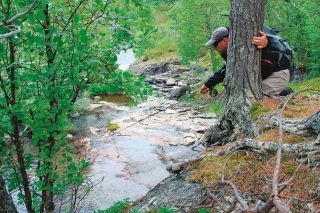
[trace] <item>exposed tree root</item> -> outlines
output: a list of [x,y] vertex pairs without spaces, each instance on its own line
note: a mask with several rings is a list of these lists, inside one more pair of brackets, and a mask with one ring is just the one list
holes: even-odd
[[[284,131],[294,134],[302,136],[311,136],[318,135],[320,132],[320,109],[319,111],[315,113],[311,116],[309,118],[301,119],[283,119],[282,123],[282,127]],[[281,110],[278,110],[269,117],[269,124],[272,126],[279,127],[279,119],[281,114]]]
[[[220,156],[232,153],[241,150],[247,150],[262,155],[273,154],[277,152],[278,148],[278,144],[275,142],[263,142],[251,139],[243,139],[238,141],[233,144],[228,148],[214,153],[207,154],[191,160],[187,162],[181,163],[172,164],[167,166],[167,170],[172,173],[178,173],[184,170],[188,166],[193,163],[199,162],[200,161],[207,157],[214,156]],[[305,158],[309,154],[320,149],[320,134],[317,139],[313,141],[296,144],[283,144],[282,149],[283,153],[293,155],[300,159]],[[316,159],[310,159],[310,161],[314,161]]]
[[208,129],[203,136],[201,143],[208,147],[209,146],[223,145],[230,142],[236,140],[240,134],[244,134],[248,136],[248,137],[252,137],[257,136],[257,132],[250,117],[249,109],[243,107],[244,104],[238,100],[236,100],[233,105],[228,107],[228,109],[224,111],[222,116],[220,116],[219,121]]
[[[320,149],[320,110],[308,118],[302,119],[283,119],[282,123],[282,127],[284,131],[294,134],[305,136],[318,136],[314,141],[306,142],[298,144],[283,144],[282,149],[283,153],[290,154],[295,156],[300,159],[304,158],[312,152]],[[249,150],[261,155],[276,153],[278,149],[278,144],[276,141],[272,142],[263,142],[252,139],[247,138],[237,141],[228,148],[217,152],[202,156],[184,163],[178,163],[167,166],[167,170],[172,173],[177,173],[181,172],[184,168],[191,164],[202,160],[206,157],[211,156],[219,156],[235,152],[241,150]],[[269,125],[279,127],[279,122],[281,115],[281,110],[280,110],[269,116],[270,120]],[[208,140],[209,134],[201,141],[202,142]],[[211,131],[207,131],[209,132],[213,131],[213,129]],[[214,126],[210,127],[214,128]]]

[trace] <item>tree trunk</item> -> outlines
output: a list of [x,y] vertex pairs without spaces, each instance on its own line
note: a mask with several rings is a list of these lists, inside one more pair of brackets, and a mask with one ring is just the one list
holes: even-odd
[[2,176],[0,176],[0,208],[0,212],[7,212],[14,213],[18,213],[18,212],[13,202],[11,197],[6,188],[5,183],[5,182]]
[[252,100],[263,98],[262,97],[260,63],[261,55],[261,51],[251,44],[253,36],[259,36],[259,31],[263,29],[264,11],[266,0],[231,0],[229,43],[226,76],[224,80],[225,90],[225,98],[223,102],[223,111],[216,125],[209,128],[205,133],[202,142],[206,145],[222,145],[237,139],[240,134],[244,134],[248,137],[252,137],[257,134],[250,116],[248,108]]

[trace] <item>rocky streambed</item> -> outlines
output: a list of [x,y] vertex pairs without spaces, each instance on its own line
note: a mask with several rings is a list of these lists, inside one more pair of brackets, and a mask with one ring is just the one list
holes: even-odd
[[[131,210],[137,210],[140,212],[145,212],[162,207],[167,207],[177,212],[191,212],[194,206],[201,202],[207,195],[202,185],[194,183],[188,182],[187,178],[190,172],[186,171],[176,174],[171,174],[157,184],[144,196],[132,203]],[[186,93],[186,91],[191,92],[191,88],[196,87],[202,79],[197,73],[202,72],[210,72],[199,67],[190,68],[186,68],[180,65],[178,61],[174,60],[168,62],[156,63],[140,63],[130,66],[130,70],[137,74],[146,74],[148,82],[164,95],[164,100],[172,99],[176,100]],[[187,137],[182,145],[190,148],[190,145],[196,148],[197,152],[194,152],[189,155],[185,148],[180,151],[183,157],[177,160],[166,161],[167,164],[172,164],[189,160],[196,158],[204,148],[198,143],[205,130],[216,122],[216,116],[213,114],[201,114],[198,107],[192,108],[183,106],[183,104],[176,102],[176,107],[174,103],[173,111],[167,109],[166,112],[172,112],[173,114],[167,117],[173,125],[180,123],[179,128],[188,132]],[[167,143],[172,146],[182,139],[179,139],[176,142],[172,136]]]
[[[85,212],[96,209],[104,209],[110,206],[115,202],[127,198],[134,201],[146,195],[150,190],[153,191],[158,184],[163,185],[162,181],[167,178],[172,178],[166,169],[167,165],[172,163],[183,162],[197,157],[204,148],[197,143],[206,129],[216,121],[215,114],[204,114],[177,101],[151,97],[147,102],[133,108],[113,103],[101,101],[91,105],[91,113],[85,116],[81,116],[74,121],[77,127],[75,146],[84,147],[87,158],[91,163],[90,169],[88,173],[92,182],[99,183],[86,198]],[[106,120],[112,116],[112,123],[119,125],[120,128],[114,132],[108,131],[106,127],[107,123]],[[144,204],[142,208],[147,208]],[[176,183],[171,186],[177,186]]]
[[[114,202],[128,198],[134,203],[132,208],[143,211],[159,206],[167,206],[169,201],[172,205],[176,201],[182,211],[189,209],[188,205],[182,208],[180,199],[188,197],[201,187],[196,184],[186,183],[185,179],[187,175],[183,173],[178,175],[169,173],[165,167],[170,164],[184,162],[197,157],[204,147],[198,143],[205,130],[216,122],[216,115],[211,113],[201,113],[201,107],[190,107],[175,100],[170,100],[170,93],[182,87],[177,85],[182,79],[182,74],[189,71],[177,65],[168,64],[164,65],[150,64],[143,68],[141,63],[138,71],[144,70],[148,77],[153,79],[152,85],[162,93],[164,97],[150,97],[147,102],[141,104],[136,107],[130,107],[119,99],[117,103],[98,99],[90,105],[90,113],[75,118],[76,129],[74,142],[75,146],[82,149],[91,164],[88,174],[90,181],[96,185],[86,197],[80,212],[91,212],[98,209],[105,209],[111,206]],[[106,126],[111,123],[120,126],[116,131],[109,131]],[[154,73],[150,75],[150,67],[154,67]],[[171,76],[173,69],[176,74],[174,78]],[[198,199],[194,198],[192,200],[197,201],[202,197],[197,195]],[[171,79],[176,83],[167,83]]]

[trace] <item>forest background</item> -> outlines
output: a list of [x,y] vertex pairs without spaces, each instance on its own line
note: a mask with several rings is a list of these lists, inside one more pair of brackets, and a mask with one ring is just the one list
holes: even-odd
[[[81,1],[64,2],[56,1],[9,1],[1,1],[0,48],[0,107],[2,123],[0,125],[0,159],[1,171],[0,175],[1,209],[7,209],[11,212],[17,212],[11,199],[10,192],[18,191],[19,204],[25,205],[28,212],[52,212],[57,205],[56,198],[71,190],[70,212],[75,211],[79,202],[78,188],[86,182],[86,177],[80,173],[88,167],[86,160],[75,161],[72,157],[72,152],[65,137],[72,126],[70,116],[78,104],[77,100],[89,90],[93,93],[96,88],[103,84],[104,93],[116,93],[123,92],[132,98],[134,103],[142,101],[152,94],[152,88],[144,82],[145,76],[135,76],[131,73],[117,70],[116,55],[122,50],[133,49],[137,57],[158,61],[178,58],[183,65],[191,66],[211,67],[214,72],[221,66],[222,60],[218,55],[204,47],[204,43],[209,39],[213,29],[222,26],[228,26],[229,18],[230,2],[222,1],[190,1],[186,0],[152,1]],[[268,0],[264,23],[281,31],[280,35],[295,47],[295,57],[291,69],[304,73],[308,79],[315,79],[320,77],[320,48],[318,44],[320,32],[319,0],[303,1],[293,0],[287,1]],[[61,161],[56,161],[57,154],[62,156]]]

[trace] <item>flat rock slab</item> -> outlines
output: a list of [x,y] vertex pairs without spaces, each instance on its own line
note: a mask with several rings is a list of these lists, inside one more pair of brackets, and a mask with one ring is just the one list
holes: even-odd
[[138,212],[147,212],[153,209],[164,207],[174,210],[174,212],[179,213],[189,212],[193,209],[193,206],[197,205],[207,197],[206,193],[202,186],[199,184],[189,182],[186,180],[190,172],[183,172],[179,174],[172,174],[158,184],[143,197],[138,200],[132,204],[132,210],[138,210]]

